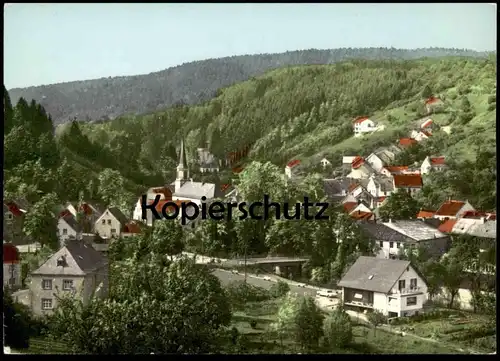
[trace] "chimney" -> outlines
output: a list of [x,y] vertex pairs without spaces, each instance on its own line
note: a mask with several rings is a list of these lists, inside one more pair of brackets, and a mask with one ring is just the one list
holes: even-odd
[[392,219],[390,217],[388,223],[392,223]]

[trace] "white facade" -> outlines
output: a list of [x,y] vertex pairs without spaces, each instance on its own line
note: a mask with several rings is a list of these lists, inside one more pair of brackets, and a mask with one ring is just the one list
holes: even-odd
[[434,214],[433,218],[436,218],[442,220],[451,219],[455,219],[463,214],[468,211],[475,211],[475,209],[467,200],[465,203],[456,214],[443,214],[437,215],[439,214]]
[[385,165],[384,163],[376,154],[372,153],[366,158],[366,162],[378,173],[380,173],[384,167]]
[[378,245],[380,248],[379,252],[376,256],[377,258],[388,259],[394,258],[398,256],[399,252],[403,250],[403,244],[404,243],[400,242],[378,241]]
[[392,194],[392,191],[383,191],[381,190],[379,185],[377,184],[373,178],[371,178],[368,183],[366,190],[374,197],[383,197],[388,196]]
[[60,217],[58,221],[57,227],[58,229],[58,236],[61,248],[67,240],[72,239],[76,239],[80,240],[82,237],[82,232],[76,230],[71,226],[67,223],[64,217]]
[[411,138],[415,139],[418,142],[420,142],[429,138],[428,137],[423,131],[417,131],[413,130],[411,134]]
[[320,162],[323,168],[325,168],[330,165],[331,165],[331,162],[325,158],[323,158]]
[[96,222],[95,225],[95,231],[100,237],[104,238],[119,237],[123,226],[118,219],[115,218],[112,213],[107,209]]
[[436,164],[432,165],[431,161],[431,157],[427,156],[423,162],[420,168],[420,173],[424,175],[430,173],[431,169],[438,171],[441,171],[445,169],[447,165],[443,164]]
[[365,205],[363,203],[359,203],[349,214],[353,214],[357,212],[371,213],[372,212],[370,208],[369,208]]
[[354,123],[354,135],[356,136],[360,136],[364,134],[373,132],[377,130],[377,126],[376,125],[373,121],[369,119],[362,120],[364,121]]
[[352,169],[350,173],[347,176],[347,178],[356,179],[366,179],[370,177],[373,173],[373,171],[370,167],[365,164],[361,165],[358,169]]

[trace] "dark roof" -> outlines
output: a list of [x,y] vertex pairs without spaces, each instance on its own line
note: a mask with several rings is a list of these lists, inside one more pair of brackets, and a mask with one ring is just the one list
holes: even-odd
[[400,233],[392,229],[381,223],[363,222],[359,222],[359,225],[364,232],[371,238],[377,241],[402,242],[407,241],[407,237]]
[[338,285],[341,287],[345,287],[363,290],[378,292],[386,294],[390,291],[396,282],[401,276],[410,264],[410,262],[401,260],[384,259],[373,257],[360,256],[341,280]]
[[342,191],[347,192],[350,184],[351,182],[347,179],[324,179],[323,183],[325,192],[329,197],[334,196],[342,195]]
[[443,222],[439,219],[435,218],[426,218],[422,221],[425,223],[437,229],[441,224]]
[[76,240],[68,240],[66,247],[67,251],[71,254],[78,266],[83,272],[90,272],[96,269],[101,267],[106,264],[106,259],[97,251],[90,245],[89,245],[84,242]]
[[80,225],[77,221],[75,217],[71,214],[66,214],[66,215],[62,217],[65,221],[71,228],[77,232],[80,232],[82,229]]
[[122,225],[125,225],[128,221],[127,217],[116,207],[112,207],[108,208],[108,210]]

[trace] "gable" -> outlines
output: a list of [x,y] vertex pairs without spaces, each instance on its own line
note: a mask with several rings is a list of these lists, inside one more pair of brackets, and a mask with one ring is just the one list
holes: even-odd
[[[36,271],[32,272],[32,275],[59,275],[57,276],[72,275],[83,276],[85,274],[71,254],[66,247],[63,247],[42,264]],[[67,267],[57,266],[57,260],[62,256],[64,256],[66,261]]]

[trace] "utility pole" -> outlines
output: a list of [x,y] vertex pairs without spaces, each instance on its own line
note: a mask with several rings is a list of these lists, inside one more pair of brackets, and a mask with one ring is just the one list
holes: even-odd
[[247,245],[245,242],[244,253],[244,281],[246,285],[247,279]]

